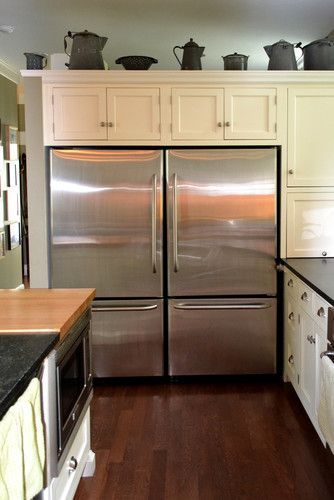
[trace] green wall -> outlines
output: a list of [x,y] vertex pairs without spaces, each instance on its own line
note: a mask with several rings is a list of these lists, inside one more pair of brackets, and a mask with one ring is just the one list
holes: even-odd
[[[18,127],[17,89],[17,85],[13,82],[0,75],[0,115],[2,130],[2,145],[4,145],[4,125],[7,124]],[[0,288],[15,288],[21,284],[22,284],[22,280],[21,247],[18,247],[13,250],[6,253],[5,257],[0,258]]]

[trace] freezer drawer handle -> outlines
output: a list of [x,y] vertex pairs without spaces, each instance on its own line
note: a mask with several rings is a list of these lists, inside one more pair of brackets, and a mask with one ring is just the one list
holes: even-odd
[[223,309],[227,310],[232,309],[263,309],[270,308],[272,305],[264,303],[240,304],[210,304],[206,305],[188,304],[181,303],[174,305],[174,309],[190,310]]
[[108,312],[129,311],[145,311],[150,310],[157,309],[157,305],[156,304],[154,305],[134,306],[110,306],[102,307],[104,306],[99,307],[95,306],[92,307],[92,312]]
[[173,224],[173,248],[174,272],[178,272],[179,268],[178,259],[178,225],[177,227],[178,221],[178,217],[177,194],[177,175],[178,174],[174,173],[173,178],[173,218],[172,216]]
[[153,273],[157,273],[157,233],[156,229],[157,219],[157,175],[153,173],[152,180],[152,269]]

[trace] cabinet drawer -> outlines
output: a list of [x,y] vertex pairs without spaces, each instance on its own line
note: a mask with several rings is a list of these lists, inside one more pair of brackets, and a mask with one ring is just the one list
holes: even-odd
[[328,311],[328,307],[330,307],[330,304],[316,294],[314,294],[313,311],[313,317],[320,329],[325,332],[326,337],[327,335],[327,331]]
[[286,293],[290,294],[293,298],[297,299],[299,291],[298,286],[298,284],[300,281],[296,276],[289,272],[289,271],[285,270],[284,273],[284,287],[285,293]]

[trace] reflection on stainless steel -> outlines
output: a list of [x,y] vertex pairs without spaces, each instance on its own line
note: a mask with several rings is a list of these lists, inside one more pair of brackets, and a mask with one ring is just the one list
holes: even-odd
[[151,301],[128,300],[120,301],[109,300],[107,301],[96,301],[92,311],[93,351],[93,372],[96,377],[153,376],[163,374],[163,300]]
[[225,299],[221,300],[213,299],[196,299],[198,309],[190,307],[188,311],[184,309],[187,304],[194,306],[194,298],[191,302],[183,300],[181,309],[177,300],[169,300],[169,375],[221,375],[275,373],[276,369],[276,299],[260,299],[267,307],[248,310],[250,305],[259,303],[258,299]]
[[[174,232],[177,225],[178,259],[178,273],[169,272],[169,290],[171,296],[184,295],[229,295],[276,294],[276,271],[274,265],[276,250],[276,153],[275,149],[244,149],[242,150],[172,150],[168,152],[169,206],[169,270],[173,269],[172,254],[175,237]],[[177,197],[174,201],[174,176],[177,172]],[[177,220],[175,220],[175,202],[178,208]]]
[[52,287],[96,287],[98,297],[149,297],[162,295],[162,151],[76,150],[52,150],[51,161],[51,216],[52,236],[51,247]]

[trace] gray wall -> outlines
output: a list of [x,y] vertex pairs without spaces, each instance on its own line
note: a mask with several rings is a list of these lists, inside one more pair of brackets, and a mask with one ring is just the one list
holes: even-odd
[[[4,125],[9,124],[13,126],[18,126],[17,95],[17,85],[4,77],[0,74],[0,115],[2,127],[2,143],[4,146]],[[0,259],[0,288],[15,288],[22,283],[21,246],[9,251],[8,251],[4,257]],[[3,198],[1,200],[2,203]]]

